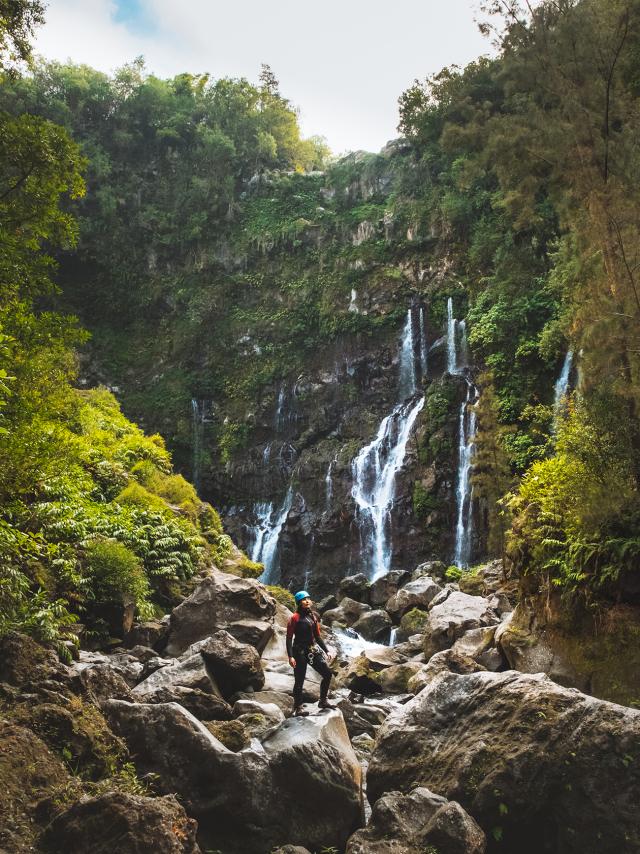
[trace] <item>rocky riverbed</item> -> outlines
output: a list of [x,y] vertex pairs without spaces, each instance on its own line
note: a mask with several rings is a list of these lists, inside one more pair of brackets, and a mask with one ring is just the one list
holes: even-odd
[[1,754],[0,849],[13,852],[178,852],[219,851],[225,854],[298,854],[330,850],[352,854],[473,854],[483,852],[577,852],[599,854],[640,851],[640,711],[595,698],[556,682],[543,673],[522,673],[509,667],[513,618],[516,592],[497,561],[455,583],[446,579],[443,565],[432,561],[411,573],[393,572],[371,584],[362,575],[344,579],[336,596],[319,603],[328,643],[335,653],[332,711],[317,709],[318,680],[312,672],[306,682],[308,718],[291,718],[293,675],[286,659],[284,635],[290,612],[259,583],[212,569],[190,596],[162,621],[134,625],[123,647],[107,653],[83,651],[69,667],[24,636],[8,635],[0,643]]

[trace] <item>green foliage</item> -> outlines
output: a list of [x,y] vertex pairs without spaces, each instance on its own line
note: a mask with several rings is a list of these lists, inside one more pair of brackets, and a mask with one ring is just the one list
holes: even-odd
[[99,601],[110,602],[125,602],[132,601],[139,605],[145,601],[149,593],[149,585],[140,559],[128,548],[116,540],[97,539],[87,544],[85,551],[85,565],[90,581],[90,595]]
[[291,611],[296,611],[296,603],[293,594],[288,590],[279,586],[273,585],[267,585],[266,589],[275,599],[286,607]]
[[552,584],[564,590],[587,596],[610,596],[625,578],[636,571],[640,545],[636,532],[639,509],[631,447],[632,425],[624,421],[620,402],[610,396],[582,400],[576,396],[566,419],[557,425],[556,453],[548,459],[534,463],[509,501],[510,507],[515,516],[509,539],[509,553],[521,572],[538,577],[541,584]]

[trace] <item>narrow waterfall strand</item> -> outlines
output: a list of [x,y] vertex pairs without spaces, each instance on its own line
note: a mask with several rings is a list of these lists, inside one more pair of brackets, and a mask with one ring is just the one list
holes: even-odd
[[457,373],[456,333],[457,322],[453,315],[453,302],[450,296],[447,302],[447,370],[449,374],[453,374]]
[[472,524],[470,478],[474,448],[473,443],[476,427],[476,414],[475,409],[469,407],[469,403],[475,401],[476,393],[475,387],[469,382],[465,401],[461,405],[459,420],[459,458],[457,492],[457,518],[454,555],[454,564],[461,568],[468,567],[470,559]]

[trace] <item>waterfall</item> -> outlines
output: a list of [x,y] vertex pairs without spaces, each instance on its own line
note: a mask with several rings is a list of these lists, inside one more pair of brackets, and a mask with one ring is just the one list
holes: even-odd
[[420,306],[419,315],[419,354],[421,374],[422,378],[426,378],[427,372],[427,350],[426,323],[426,310],[425,306]]
[[457,520],[455,536],[454,564],[461,568],[468,567],[471,555],[472,511],[471,505],[472,493],[470,485],[470,479],[474,447],[473,442],[476,426],[476,411],[468,404],[477,402],[477,390],[468,380],[466,399],[461,405],[459,420],[459,456],[457,486]]
[[284,425],[284,415],[286,396],[285,384],[283,383],[280,388],[277,403],[274,424],[276,432],[277,433],[281,431]]
[[563,402],[569,387],[569,381],[573,358],[573,352],[571,349],[567,351],[560,374],[554,386],[554,413],[557,418],[561,414],[563,407]]
[[408,311],[406,320],[402,335],[402,341],[400,359],[399,392],[401,400],[416,393],[416,371],[415,348],[413,329],[413,313],[410,307]]
[[205,416],[205,402],[191,399],[192,419],[192,482],[197,492],[200,488],[201,462],[201,456],[203,440]]
[[273,504],[270,502],[259,502],[254,507],[254,511],[256,518],[256,525],[254,526],[255,538],[252,548],[251,555],[251,560],[255,562],[260,562],[265,537],[270,528],[270,521],[273,510]]
[[259,532],[252,554],[252,560],[263,563],[265,569],[259,580],[266,584],[272,584],[276,579],[279,567],[278,563],[278,553],[279,537],[293,503],[293,491],[290,485],[281,506],[277,510],[273,510],[273,505],[269,505],[271,509],[268,516],[263,516],[263,534]]
[[326,493],[325,508],[325,512],[329,512],[331,508],[331,503],[333,495],[333,487],[332,474],[333,468],[337,463],[337,454],[330,463],[325,478],[325,487]]
[[360,533],[362,563],[367,574],[373,581],[390,570],[392,554],[391,528],[396,476],[404,463],[408,440],[415,421],[425,402],[424,395],[416,399],[417,386],[416,351],[420,354],[426,346],[421,341],[417,349],[414,334],[413,309],[410,309],[403,329],[400,355],[399,394],[401,401],[381,422],[376,437],[359,451],[352,463],[352,496],[356,505],[358,526]]
[[447,370],[449,374],[455,374],[457,370],[456,337],[456,332],[457,322],[453,315],[453,302],[450,296],[447,302]]
[[392,627],[390,631],[389,646],[390,647],[391,647],[395,646],[398,628],[396,627]]

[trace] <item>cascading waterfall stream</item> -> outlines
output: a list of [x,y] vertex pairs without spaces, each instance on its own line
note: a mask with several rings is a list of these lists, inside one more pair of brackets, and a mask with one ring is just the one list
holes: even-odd
[[416,399],[417,385],[416,350],[418,361],[424,351],[426,367],[426,345],[421,341],[416,349],[415,328],[422,330],[425,323],[415,323],[413,313],[415,309],[409,308],[402,335],[399,378],[399,393],[403,400],[383,420],[373,441],[362,448],[352,463],[352,496],[356,504],[361,543],[361,557],[365,572],[373,580],[387,573],[390,568],[392,556],[391,528],[396,476],[404,462],[408,440],[415,421],[425,402],[424,395]]
[[471,509],[472,494],[470,479],[474,449],[473,440],[476,428],[476,411],[470,404],[476,403],[477,391],[469,381],[465,400],[461,405],[459,420],[459,458],[457,488],[457,517],[454,556],[454,563],[457,567],[464,568],[469,565],[471,553],[472,514]]
[[334,466],[337,464],[337,454],[329,464],[326,476],[325,477],[325,512],[329,512],[331,508],[331,503],[333,495],[333,481],[332,474]]
[[[256,515],[258,519],[257,532],[251,557],[253,561],[263,563],[264,571],[258,580],[268,585],[275,582],[279,567],[278,554],[279,537],[293,502],[293,490],[290,486],[282,503],[278,509],[274,511],[273,504],[263,503],[256,505]],[[263,508],[261,516],[258,508]]]
[[447,372],[454,375],[457,371],[456,332],[457,322],[453,315],[453,302],[450,296],[447,302]]
[[[461,568],[468,567],[471,556],[471,543],[473,519],[472,512],[472,498],[471,477],[474,448],[473,442],[476,430],[476,413],[473,406],[477,401],[478,393],[476,388],[465,375],[467,386],[466,396],[460,407],[458,434],[458,467],[456,493],[456,522],[454,552],[454,564]],[[467,349],[466,324],[464,320],[458,322],[453,315],[453,302],[450,296],[447,303],[447,369],[450,374],[455,375],[465,374],[467,365]],[[457,348],[457,332],[460,328],[460,354]]]
[[573,360],[573,352],[571,349],[567,351],[562,368],[554,387],[554,423],[556,424],[566,413],[566,396],[569,389],[569,384],[571,371]]

